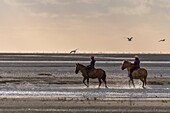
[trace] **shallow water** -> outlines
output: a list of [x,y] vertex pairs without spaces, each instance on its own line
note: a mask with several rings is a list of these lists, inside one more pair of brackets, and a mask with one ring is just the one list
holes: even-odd
[[130,88],[126,86],[110,86],[109,88],[105,88],[103,87],[99,88],[96,86],[92,85],[88,88],[82,85],[71,85],[73,86],[67,85],[58,85],[54,84],[48,85],[40,85],[26,84],[22,85],[8,84],[9,85],[1,86],[0,88],[1,88],[0,92],[0,96],[24,96],[22,97],[29,96],[46,96],[69,97],[73,97],[92,98],[115,98],[115,97],[122,98],[170,98],[170,86],[152,85],[147,86],[146,89],[141,88],[140,86],[136,86],[136,88]]
[[[20,75],[26,75],[21,73],[26,73],[30,72],[32,74],[39,72],[49,72],[53,74],[61,76],[61,75],[66,76],[74,76],[75,64],[77,63],[81,63],[85,65],[88,65],[90,61],[89,60],[89,59],[92,54],[72,54],[74,55],[66,54],[2,54],[4,55],[0,55],[0,73],[1,75],[5,74],[8,75],[11,71],[11,75],[15,76]],[[133,62],[134,57],[133,59],[134,54],[93,54],[95,57],[97,61],[96,62],[96,66],[97,68],[101,68],[105,70],[108,76],[127,76],[127,72],[121,70],[121,66],[124,59],[127,59]],[[159,76],[170,76],[170,55],[168,54],[140,54],[141,63],[141,67],[143,67],[147,69],[150,77]]]
[[[169,98],[170,94],[169,85],[165,86],[159,85],[152,85],[146,87],[148,88],[143,90],[139,85],[135,88],[130,88],[126,86],[115,86],[111,85],[109,89],[102,88],[98,89],[97,86],[91,86],[90,88],[86,88],[83,84],[78,86],[77,85],[73,86],[67,85],[51,84],[45,85],[39,84],[16,84],[11,83],[7,84],[0,85],[0,96],[44,96],[79,97],[96,97],[101,98],[124,97],[137,97],[148,98],[152,97],[161,98]],[[26,54],[27,55],[21,54],[12,54],[6,55],[0,55],[0,76],[5,77],[16,77],[37,76],[41,73],[49,73],[56,77],[72,77],[82,76],[74,74],[75,68],[75,63],[81,63],[88,66],[90,54],[76,54],[72,55],[68,54]],[[133,60],[133,54],[94,54],[96,60],[96,66],[105,70],[107,74],[107,76],[112,78],[117,77],[127,77],[127,71],[123,71],[120,69],[123,59]],[[140,54],[141,62],[141,66],[147,68],[149,75],[147,76],[152,77],[158,76],[165,77],[169,77],[170,71],[170,55],[162,55]]]

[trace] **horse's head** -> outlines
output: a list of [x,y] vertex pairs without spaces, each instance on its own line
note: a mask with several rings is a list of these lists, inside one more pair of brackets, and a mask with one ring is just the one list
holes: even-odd
[[79,64],[76,64],[76,68],[75,72],[77,75],[80,69]]
[[121,68],[123,70],[131,66],[131,62],[127,61],[129,60],[124,60]]
[[86,66],[85,66],[81,64],[77,63],[76,66],[75,74],[76,73],[77,75],[80,70],[82,74],[83,73],[86,71]]

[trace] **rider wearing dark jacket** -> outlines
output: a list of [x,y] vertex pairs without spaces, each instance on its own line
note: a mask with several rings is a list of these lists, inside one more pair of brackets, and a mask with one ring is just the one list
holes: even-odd
[[94,56],[91,56],[91,60],[90,65],[87,66],[87,69],[91,69],[95,67],[95,65],[96,59],[95,61]]
[[132,67],[131,66],[129,77],[132,78],[132,72],[135,70],[140,68],[140,60],[138,56],[136,54],[135,56],[135,60]]
[[91,60],[90,65],[89,64],[86,68],[87,74],[87,76],[89,76],[90,70],[94,68],[96,60],[95,61],[94,56],[91,56]]

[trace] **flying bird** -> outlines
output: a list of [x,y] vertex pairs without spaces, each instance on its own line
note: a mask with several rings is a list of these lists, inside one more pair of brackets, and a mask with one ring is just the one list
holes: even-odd
[[129,40],[127,41],[132,41],[133,37],[126,37],[125,38]]
[[70,54],[75,53],[76,53],[78,49],[77,49],[70,51]]
[[164,42],[165,40],[166,39],[162,39],[157,42]]

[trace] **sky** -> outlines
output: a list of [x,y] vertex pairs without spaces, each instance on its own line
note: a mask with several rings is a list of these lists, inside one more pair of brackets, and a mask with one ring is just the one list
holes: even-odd
[[[68,52],[74,49],[78,49],[78,52],[88,52],[107,53],[109,52],[120,53],[170,53],[170,31],[170,0],[0,0],[0,52]],[[125,37],[134,37],[132,41],[129,43]],[[164,42],[158,42],[159,40],[164,38],[167,40]]]

